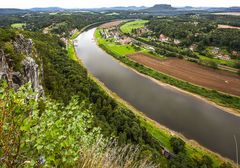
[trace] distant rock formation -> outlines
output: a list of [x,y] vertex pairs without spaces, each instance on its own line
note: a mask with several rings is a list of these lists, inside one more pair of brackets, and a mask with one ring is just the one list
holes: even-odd
[[146,11],[151,12],[167,12],[172,11],[177,9],[171,6],[172,5],[164,4],[159,4],[157,5],[156,5],[147,9],[146,10]]

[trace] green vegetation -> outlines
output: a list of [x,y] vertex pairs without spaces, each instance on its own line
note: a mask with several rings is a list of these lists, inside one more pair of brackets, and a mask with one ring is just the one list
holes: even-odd
[[[147,23],[147,27],[153,32],[151,36],[158,38],[160,34],[164,34],[172,39],[177,39],[181,41],[180,46],[188,49],[191,45],[195,45],[195,50],[202,55],[209,57],[213,62],[233,67],[236,67],[236,62],[240,60],[239,54],[233,54],[233,52],[239,52],[240,46],[239,47],[240,41],[240,31],[236,29],[218,29],[216,24],[220,23],[219,18],[225,18],[225,20],[221,23],[225,23],[227,19],[226,16],[207,16],[203,15],[203,16],[196,17],[192,16],[172,17],[154,18]],[[233,60],[216,61],[218,60],[213,58],[218,55],[228,55]],[[229,16],[233,20],[237,21],[236,17]],[[214,51],[215,46],[217,49],[217,51]],[[196,57],[199,54],[195,54]],[[211,51],[208,49],[212,48]]]
[[[0,145],[3,150],[0,150],[0,163],[10,167],[80,167],[83,165],[94,165],[94,167],[121,167],[127,164],[130,167],[137,167],[144,166],[143,162],[154,166],[159,164],[163,167],[179,167],[183,165],[186,167],[206,167],[206,162],[209,167],[218,167],[222,162],[217,156],[202,149],[187,143],[184,147],[185,153],[180,152],[173,160],[169,161],[161,154],[163,147],[173,151],[173,146],[170,142],[172,135],[167,131],[155,125],[155,123],[146,118],[128,106],[117,101],[112,97],[89,75],[87,71],[80,63],[74,51],[73,43],[70,40],[66,47],[59,37],[66,37],[70,38],[71,30],[76,29],[80,30],[85,26],[93,23],[97,21],[105,21],[111,19],[116,19],[116,15],[104,15],[97,13],[80,13],[64,14],[60,13],[52,15],[44,13],[27,15],[23,18],[19,16],[4,16],[0,18],[0,23],[1,27],[9,27],[14,23],[21,23],[26,21],[26,30],[32,30],[28,31],[9,29],[0,29],[0,45],[13,59],[17,53],[12,52],[12,43],[19,32],[27,38],[31,38],[34,43],[34,49],[38,54],[38,58],[41,63],[44,73],[41,83],[43,84],[46,96],[46,100],[35,101],[35,93],[32,92],[29,85],[24,86],[16,92],[8,88],[5,84],[1,84],[0,91],[0,137],[5,137],[0,139]],[[140,50],[135,46],[125,46],[116,50],[115,45],[118,44],[113,44],[115,49],[114,53],[115,57],[141,72],[146,72],[163,80],[177,82],[163,74],[160,75],[149,69],[129,60],[120,54],[128,54]],[[50,30],[49,34],[45,35],[41,33],[43,29],[53,25],[57,25],[55,30]],[[21,60],[16,59],[12,65],[14,69]],[[111,141],[110,138],[117,139],[117,143]],[[206,155],[211,157],[213,164],[209,160]],[[107,45],[111,41],[102,41]],[[125,17],[120,14],[118,18]],[[140,48],[143,53],[147,51]],[[154,164],[147,163],[152,160]],[[22,67],[15,69],[20,71]],[[72,38],[77,37],[75,33]],[[136,144],[139,148],[134,148]]]
[[96,37],[98,41],[98,43],[106,46],[111,49],[114,53],[121,55],[125,55],[132,54],[137,52],[141,52],[149,55],[159,59],[163,59],[164,58],[160,56],[153,53],[147,49],[144,48],[134,44],[121,44],[117,42],[114,42],[114,39],[110,38],[106,40],[102,38],[101,37],[100,32],[103,30],[98,29],[96,35]]
[[[37,143],[41,145],[38,150],[42,149],[38,156],[34,156],[34,160],[40,157],[42,152],[44,155],[44,160],[49,159],[49,164],[52,165],[68,164],[64,156],[69,155],[70,159],[66,159],[70,162],[76,161],[75,155],[77,150],[79,149],[79,142],[74,140],[79,139],[78,134],[73,130],[66,132],[66,134],[59,132],[67,129],[65,126],[70,123],[61,124],[62,120],[61,117],[66,116],[71,111],[64,110],[65,106],[70,107],[67,105],[71,104],[72,97],[77,96],[77,102],[84,102],[84,109],[88,110],[92,117],[92,126],[101,129],[101,134],[106,138],[112,137],[118,139],[118,144],[123,146],[128,144],[139,145],[139,155],[143,158],[148,158],[157,164],[160,163],[163,167],[167,167],[167,161],[161,154],[161,146],[146,130],[140,123],[139,119],[128,109],[120,105],[112,98],[107,95],[105,91],[100,88],[91,78],[89,78],[86,69],[77,61],[73,60],[75,57],[74,49],[72,43],[68,43],[72,46],[68,47],[69,56],[64,45],[57,35],[45,35],[39,32],[33,32],[21,31],[24,37],[32,39],[39,58],[42,62],[44,73],[44,77],[42,81],[46,95],[55,102],[62,105],[58,108],[63,110],[64,114],[58,114],[61,110],[56,109],[54,104],[50,105],[46,112],[49,116],[49,120],[46,120],[47,116],[42,122],[44,135],[41,136],[41,130],[39,130],[39,142],[36,138]],[[63,145],[69,145],[69,142],[60,146],[64,136],[57,140],[53,138],[58,138],[62,134],[70,138],[69,141],[73,142],[71,148]],[[2,31],[4,32],[0,42],[4,43],[12,40],[9,31]],[[69,118],[69,122],[76,124],[72,119],[77,119],[77,115],[85,110],[79,110],[79,113],[70,115],[74,118]],[[27,152],[30,156],[36,153],[33,147],[31,148],[33,153]],[[47,129],[54,128],[53,132],[46,133]],[[44,104],[40,106],[44,111],[45,106]],[[36,128],[42,124],[40,123],[36,123]],[[57,115],[61,121],[59,126]],[[48,127],[43,124],[52,123]],[[63,130],[54,130],[60,127]],[[29,145],[35,144],[33,140]],[[26,142],[23,138],[21,142],[25,143]],[[63,149],[69,149],[69,153]],[[20,117],[27,117],[25,114]],[[59,149],[62,153],[58,154]],[[28,92],[26,91],[25,95],[27,96]],[[49,108],[55,108],[51,110],[50,111]],[[29,128],[33,128],[31,124]],[[45,143],[49,142],[49,146]],[[53,123],[54,126],[50,127]],[[56,153],[50,151],[56,151]],[[8,102],[4,100],[3,102]]]
[[216,63],[216,64],[225,65],[231,67],[236,67],[236,65],[237,61],[231,60],[223,60],[215,58],[212,58],[198,54],[200,62],[201,61],[212,61]]
[[8,55],[8,59],[11,59],[11,62],[9,62],[9,65],[14,68],[12,69],[16,71],[21,71],[22,65],[21,66],[21,61],[22,61],[24,57],[22,53],[20,53],[16,52],[13,45],[10,41],[10,40],[15,38],[16,36],[16,35],[15,31],[9,31],[2,29],[0,29],[0,33],[1,35],[0,40],[0,44],[1,48],[4,52],[4,53]]
[[128,22],[120,27],[120,28],[123,33],[127,33],[131,34],[133,29],[143,28],[148,21],[146,20],[135,20],[137,21]]
[[77,29],[80,30],[87,25],[89,25],[96,22],[101,22],[116,19],[122,16],[114,15],[108,15],[97,13],[84,13],[80,12],[80,13],[76,12],[70,13],[59,12],[56,14],[52,15],[48,13],[33,13],[28,15],[24,15],[24,17],[23,18],[21,14],[17,15],[2,15],[0,18],[0,27],[5,28],[10,28],[12,24],[13,25],[18,27],[19,26],[25,24],[24,28],[25,30],[36,31],[40,32],[47,28],[49,29],[49,33],[54,33],[59,35],[60,36],[68,37],[72,34],[70,34],[71,30]]
[[110,97],[90,78],[88,76],[86,69],[81,66],[78,61],[71,60],[75,57],[71,51],[71,47],[73,50],[73,46],[69,47],[70,55],[67,55],[65,48],[60,45],[59,40],[56,36],[43,35],[39,33],[26,32],[25,35],[32,38],[35,44],[35,46],[43,60],[44,78],[44,86],[46,93],[51,98],[60,101],[67,105],[73,96],[77,95],[80,100],[85,100],[86,103],[91,103],[94,125],[101,128],[103,136],[108,137],[117,137],[119,144],[137,144],[141,146],[140,154],[148,158],[148,154],[152,155],[151,159],[158,163],[166,167],[167,163],[166,159],[161,154],[161,144],[153,138],[140,123],[139,119],[128,109],[119,105],[114,99]]
[[185,147],[185,143],[182,139],[174,137],[173,136],[170,140],[170,143],[173,148],[174,153],[177,154],[181,152],[184,152]]
[[83,165],[87,167],[104,167],[108,168],[113,167],[117,168],[123,165],[127,168],[142,167],[146,166],[157,167],[157,165],[152,164],[148,158],[140,158],[140,149],[132,145],[125,146],[121,147],[117,146],[115,142],[107,139],[102,136],[100,128],[93,126],[93,115],[91,112],[91,105],[84,100],[80,101],[78,97],[73,97],[66,106],[49,99],[37,101],[35,98],[35,94],[31,89],[30,83],[21,87],[17,92],[8,88],[7,83],[1,83],[0,104],[0,138],[1,136],[0,145],[1,146],[0,155],[1,160],[0,163],[1,167],[44,167],[82,167]]
[[[40,165],[44,163],[47,166],[56,166],[60,165],[65,166],[71,166],[79,157],[79,150],[92,144],[100,138],[99,128],[93,128],[92,121],[92,115],[90,114],[84,101],[80,101],[76,98],[72,99],[66,107],[53,101],[47,100],[43,103],[37,102],[35,98],[35,94],[31,91],[31,84],[21,87],[16,93],[13,89],[9,89],[5,82],[2,84],[1,91],[1,111],[0,115],[1,121],[0,129],[1,139],[0,143],[2,150],[0,151],[0,155],[3,160],[4,166],[13,167],[22,165],[27,166]],[[90,130],[87,133],[86,130]]]
[[26,27],[26,23],[15,23],[10,26],[13,28],[20,29]]

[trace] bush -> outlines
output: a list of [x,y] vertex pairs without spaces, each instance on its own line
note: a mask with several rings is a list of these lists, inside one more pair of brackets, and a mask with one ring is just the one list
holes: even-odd
[[[79,102],[77,98],[73,98],[67,106],[53,102],[53,101],[46,100],[44,110],[39,114],[38,103],[35,98],[36,94],[32,92],[31,85],[22,86],[17,92],[7,87],[6,83],[4,83],[0,90],[1,90],[0,96],[1,100],[0,112],[0,131],[1,129],[0,135],[1,139],[0,144],[1,147],[0,156],[2,164],[8,167],[17,167],[21,165],[37,166],[43,164],[48,167],[57,167],[59,166],[68,167],[75,164],[76,160],[80,158],[79,151],[82,149],[88,148],[98,140],[101,136],[99,128],[94,128],[92,124],[92,117],[87,104],[83,101]],[[103,139],[100,143],[104,143]]]
[[184,152],[185,150],[185,142],[181,139],[176,137],[172,137],[170,140],[170,144],[173,149],[173,151],[176,155],[177,154],[180,152]]

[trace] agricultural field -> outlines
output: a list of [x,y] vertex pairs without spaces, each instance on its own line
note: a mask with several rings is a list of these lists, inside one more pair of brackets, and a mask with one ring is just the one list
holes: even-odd
[[26,26],[26,23],[15,23],[11,25],[12,28],[21,29]]
[[236,26],[224,25],[220,24],[219,23],[218,28],[222,29],[220,28],[225,29],[240,29],[240,27]]
[[215,58],[212,58],[198,54],[200,62],[201,61],[211,61],[217,63],[215,64],[223,65],[231,67],[234,67],[236,65],[236,61],[234,60],[223,60]]
[[148,21],[146,20],[137,20],[135,21],[129,22],[121,26],[120,29],[123,33],[127,33],[131,34],[133,29],[143,28]]
[[236,16],[240,16],[240,12],[225,12],[223,13],[212,13],[215,15],[225,15]]
[[108,29],[119,25],[123,22],[125,22],[123,20],[119,20],[117,21],[109,22],[104,24],[99,27],[101,28]]
[[129,57],[130,58],[135,61],[139,63],[154,69],[160,72],[162,72],[166,74],[192,83],[198,85],[208,88],[221,91],[227,93],[240,96],[240,77],[231,73],[213,69],[201,66],[200,65],[183,60],[175,58],[167,59],[163,61],[158,60],[145,54],[139,53],[135,54],[130,54]]

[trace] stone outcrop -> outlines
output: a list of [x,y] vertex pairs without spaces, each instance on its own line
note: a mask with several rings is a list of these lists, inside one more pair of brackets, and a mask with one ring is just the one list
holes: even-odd
[[44,91],[42,86],[41,83],[40,77],[40,73],[43,73],[43,71],[36,62],[34,58],[37,58],[37,56],[34,52],[33,43],[31,39],[27,39],[22,35],[18,35],[14,41],[12,43],[16,52],[18,52],[24,55],[24,57],[25,57],[21,63],[22,64],[22,68],[21,72],[17,72],[13,71],[13,67],[9,67],[8,61],[9,63],[8,56],[1,48],[0,51],[0,79],[5,79],[9,84],[9,85],[15,89],[17,89],[22,85],[31,81],[33,90],[37,93],[37,98],[44,95]]

